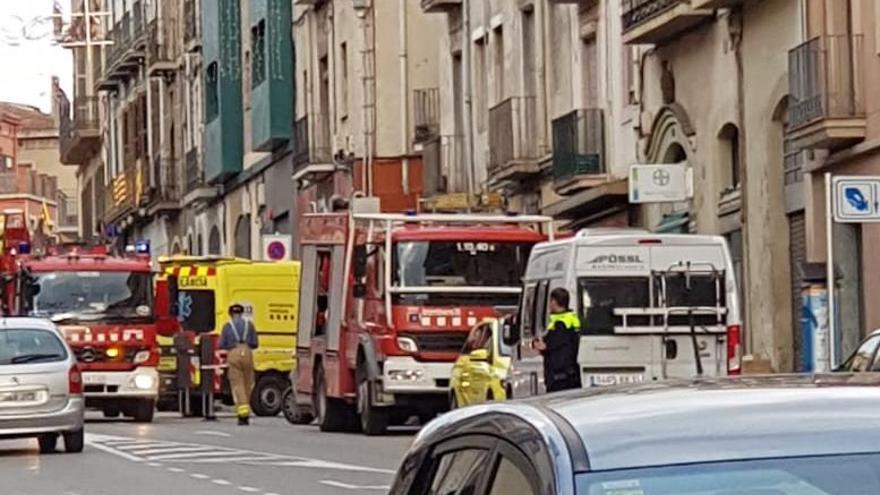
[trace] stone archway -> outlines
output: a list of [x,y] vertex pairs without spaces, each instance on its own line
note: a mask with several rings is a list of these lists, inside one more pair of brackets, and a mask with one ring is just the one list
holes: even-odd
[[240,216],[237,222],[235,230],[235,243],[234,256],[249,259],[251,258],[251,218],[250,214],[245,214]]
[[212,226],[209,236],[208,254],[213,255],[222,255],[220,232],[217,226]]

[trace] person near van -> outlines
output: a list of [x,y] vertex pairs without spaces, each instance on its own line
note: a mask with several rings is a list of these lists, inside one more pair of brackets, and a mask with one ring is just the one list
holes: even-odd
[[579,367],[577,360],[581,326],[581,322],[576,312],[569,309],[570,296],[567,290],[563,288],[556,288],[551,292],[549,302],[550,315],[548,319],[547,332],[543,337],[537,337],[532,343],[533,348],[541,352],[543,360],[546,390],[551,392],[578,388],[582,387]]
[[232,304],[229,309],[230,321],[223,326],[220,341],[220,348],[227,352],[228,377],[233,395],[239,425],[248,425],[250,413],[250,400],[254,387],[254,371],[253,352],[258,346],[258,336],[253,324],[243,316],[245,308],[240,304]]

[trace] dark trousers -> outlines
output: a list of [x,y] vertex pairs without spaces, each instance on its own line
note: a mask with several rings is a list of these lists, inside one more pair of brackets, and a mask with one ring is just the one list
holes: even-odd
[[581,380],[579,375],[575,373],[571,373],[560,376],[546,376],[545,380],[547,392],[554,392],[581,388]]

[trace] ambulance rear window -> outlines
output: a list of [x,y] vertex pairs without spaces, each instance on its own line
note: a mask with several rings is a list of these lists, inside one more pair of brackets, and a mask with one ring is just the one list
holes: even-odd
[[216,327],[215,308],[215,295],[214,291],[206,290],[193,290],[187,291],[185,290],[178,293],[178,317],[183,329],[187,331],[191,331],[199,333],[205,333],[213,331]]

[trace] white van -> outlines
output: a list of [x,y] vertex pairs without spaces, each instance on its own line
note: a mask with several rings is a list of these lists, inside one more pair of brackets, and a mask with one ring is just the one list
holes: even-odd
[[544,392],[542,357],[530,347],[531,340],[545,331],[548,315],[547,304],[550,292],[557,287],[568,289],[572,308],[580,314],[582,325],[578,359],[584,387],[652,382],[673,378],[738,374],[740,370],[741,312],[733,266],[726,242],[719,236],[654,234],[638,229],[586,229],[567,239],[538,244],[531,253],[524,280],[524,288],[516,324],[505,328],[505,341],[519,343],[510,380],[514,398],[533,395]]

